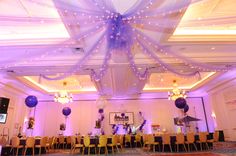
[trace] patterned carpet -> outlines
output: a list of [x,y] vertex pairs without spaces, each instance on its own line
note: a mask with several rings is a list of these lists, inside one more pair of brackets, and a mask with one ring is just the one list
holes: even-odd
[[[146,152],[142,150],[144,149],[138,148],[134,148],[130,149],[124,149],[126,150],[120,153],[116,153],[115,155],[120,156],[156,156],[160,155],[169,156],[182,156],[180,155],[187,156],[236,156],[236,149],[221,149],[208,151],[200,152],[195,152],[187,153],[189,152],[179,153],[169,153],[151,152]],[[69,150],[61,150],[48,154],[43,154],[46,156],[56,156],[73,155],[82,155],[78,153],[72,154],[71,155]],[[108,156],[112,156],[111,152],[110,154],[109,152]],[[91,154],[91,156],[96,156],[93,154]]]

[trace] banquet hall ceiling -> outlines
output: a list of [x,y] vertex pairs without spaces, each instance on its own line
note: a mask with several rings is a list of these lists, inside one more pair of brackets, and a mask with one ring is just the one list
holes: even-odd
[[[109,94],[119,96],[125,94],[133,94],[142,92],[157,91],[164,91],[169,90],[172,86],[172,81],[175,79],[180,87],[188,90],[195,90],[222,73],[218,71],[209,71],[201,72],[197,75],[189,78],[181,77],[165,71],[156,65],[155,61],[149,58],[134,47],[135,59],[135,63],[139,66],[139,70],[142,71],[148,68],[150,73],[148,81],[139,80],[130,69],[126,56],[119,52],[112,54],[108,69],[103,79],[99,82],[92,81],[90,77],[91,69],[98,70],[103,61],[105,50],[102,48],[86,61],[82,69],[78,71],[73,75],[63,80],[53,81],[49,81],[42,78],[41,75],[55,76],[68,71],[84,54],[86,49],[95,40],[85,41],[77,41],[75,38],[81,28],[79,23],[72,23],[68,22],[69,16],[65,10],[59,7],[59,1],[48,0],[42,4],[36,0],[22,0],[14,1],[10,0],[0,1],[0,49],[1,53],[0,66],[0,72],[8,75],[6,79],[10,78],[14,79],[31,87],[35,90],[50,94],[65,89],[62,83],[67,82],[66,90],[76,93],[91,92],[99,91],[100,94]],[[193,60],[208,64],[213,64],[222,67],[228,66],[233,68],[236,64],[235,42],[236,32],[236,11],[232,4],[235,0],[206,0],[190,5],[189,7],[170,18],[176,22],[178,26],[164,31],[154,38],[167,48]],[[161,56],[167,63],[184,72],[189,72],[192,68],[187,68],[178,60],[174,57],[166,55]],[[129,1],[123,0],[112,0],[117,9],[123,12],[129,8],[136,0]],[[165,1],[166,5],[173,1]],[[99,37],[94,34],[94,39]]]

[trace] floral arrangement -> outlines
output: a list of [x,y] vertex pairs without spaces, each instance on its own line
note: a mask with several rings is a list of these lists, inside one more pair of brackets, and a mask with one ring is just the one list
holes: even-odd
[[33,129],[34,127],[35,121],[34,117],[30,117],[28,123],[28,128],[26,129]]
[[101,108],[98,110],[99,116],[97,121],[96,119],[96,124],[95,128],[102,128],[101,125],[102,127],[102,123],[105,117],[104,116],[104,110],[105,109]]
[[123,130],[124,128],[127,134],[131,134],[132,132],[132,128],[131,130],[130,124],[126,123],[123,125]]
[[61,131],[65,131],[66,130],[66,126],[63,122],[61,125],[60,123],[60,129]]

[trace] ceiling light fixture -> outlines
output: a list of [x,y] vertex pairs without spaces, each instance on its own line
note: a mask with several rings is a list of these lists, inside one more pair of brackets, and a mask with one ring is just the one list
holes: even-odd
[[177,84],[176,80],[173,80],[173,88],[171,92],[168,92],[168,99],[171,100],[175,100],[180,97],[185,98],[187,97],[186,92],[183,90],[179,89]]

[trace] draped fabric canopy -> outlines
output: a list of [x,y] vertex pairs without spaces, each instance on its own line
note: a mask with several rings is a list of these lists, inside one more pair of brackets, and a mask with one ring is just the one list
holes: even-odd
[[[48,27],[52,24],[58,25],[59,31],[63,32],[61,21],[68,31],[54,36],[50,35],[42,37],[50,40],[50,44],[41,42],[39,44],[39,39],[31,40],[31,44],[19,43],[16,45],[10,43],[12,42],[5,41],[5,45],[1,44],[0,48],[3,58],[0,62],[0,70],[8,70],[15,66],[23,64],[26,62],[36,62],[40,58],[63,58],[67,56],[71,56],[70,67],[69,65],[65,72],[55,74],[52,70],[47,72],[47,74],[37,73],[47,80],[57,80],[65,78],[78,72],[85,69],[87,64],[91,58],[95,58],[101,53],[102,60],[97,69],[89,68],[90,73],[92,78],[97,82],[101,80],[109,67],[109,62],[128,63],[135,76],[141,80],[146,80],[151,68],[159,68],[164,72],[171,72],[181,76],[193,76],[202,71],[223,71],[231,69],[229,65],[221,66],[213,63],[208,64],[192,59],[173,50],[163,43],[163,36],[170,36],[178,25],[180,21],[181,17],[189,6],[196,3],[203,2],[199,0],[178,0],[174,1],[158,0],[136,0],[128,2],[122,0],[123,5],[118,3],[122,1],[103,0],[84,0],[74,1],[62,0],[46,1],[30,0],[22,5],[34,5],[38,7],[49,9],[56,8],[60,16],[55,16],[48,18],[45,16],[36,17],[32,16],[25,17],[21,15],[17,16],[5,15],[0,16],[1,22],[1,27],[15,26],[20,28],[29,25],[33,26],[40,25]],[[156,63],[155,67],[148,65],[140,67],[136,60],[139,52]],[[173,64],[166,61],[165,56],[175,60],[185,68],[191,70],[180,70]],[[17,55],[9,55],[9,51],[18,50]],[[209,20],[219,24],[222,18]],[[79,51],[81,55],[73,55]],[[199,24],[206,21],[198,21]]]

